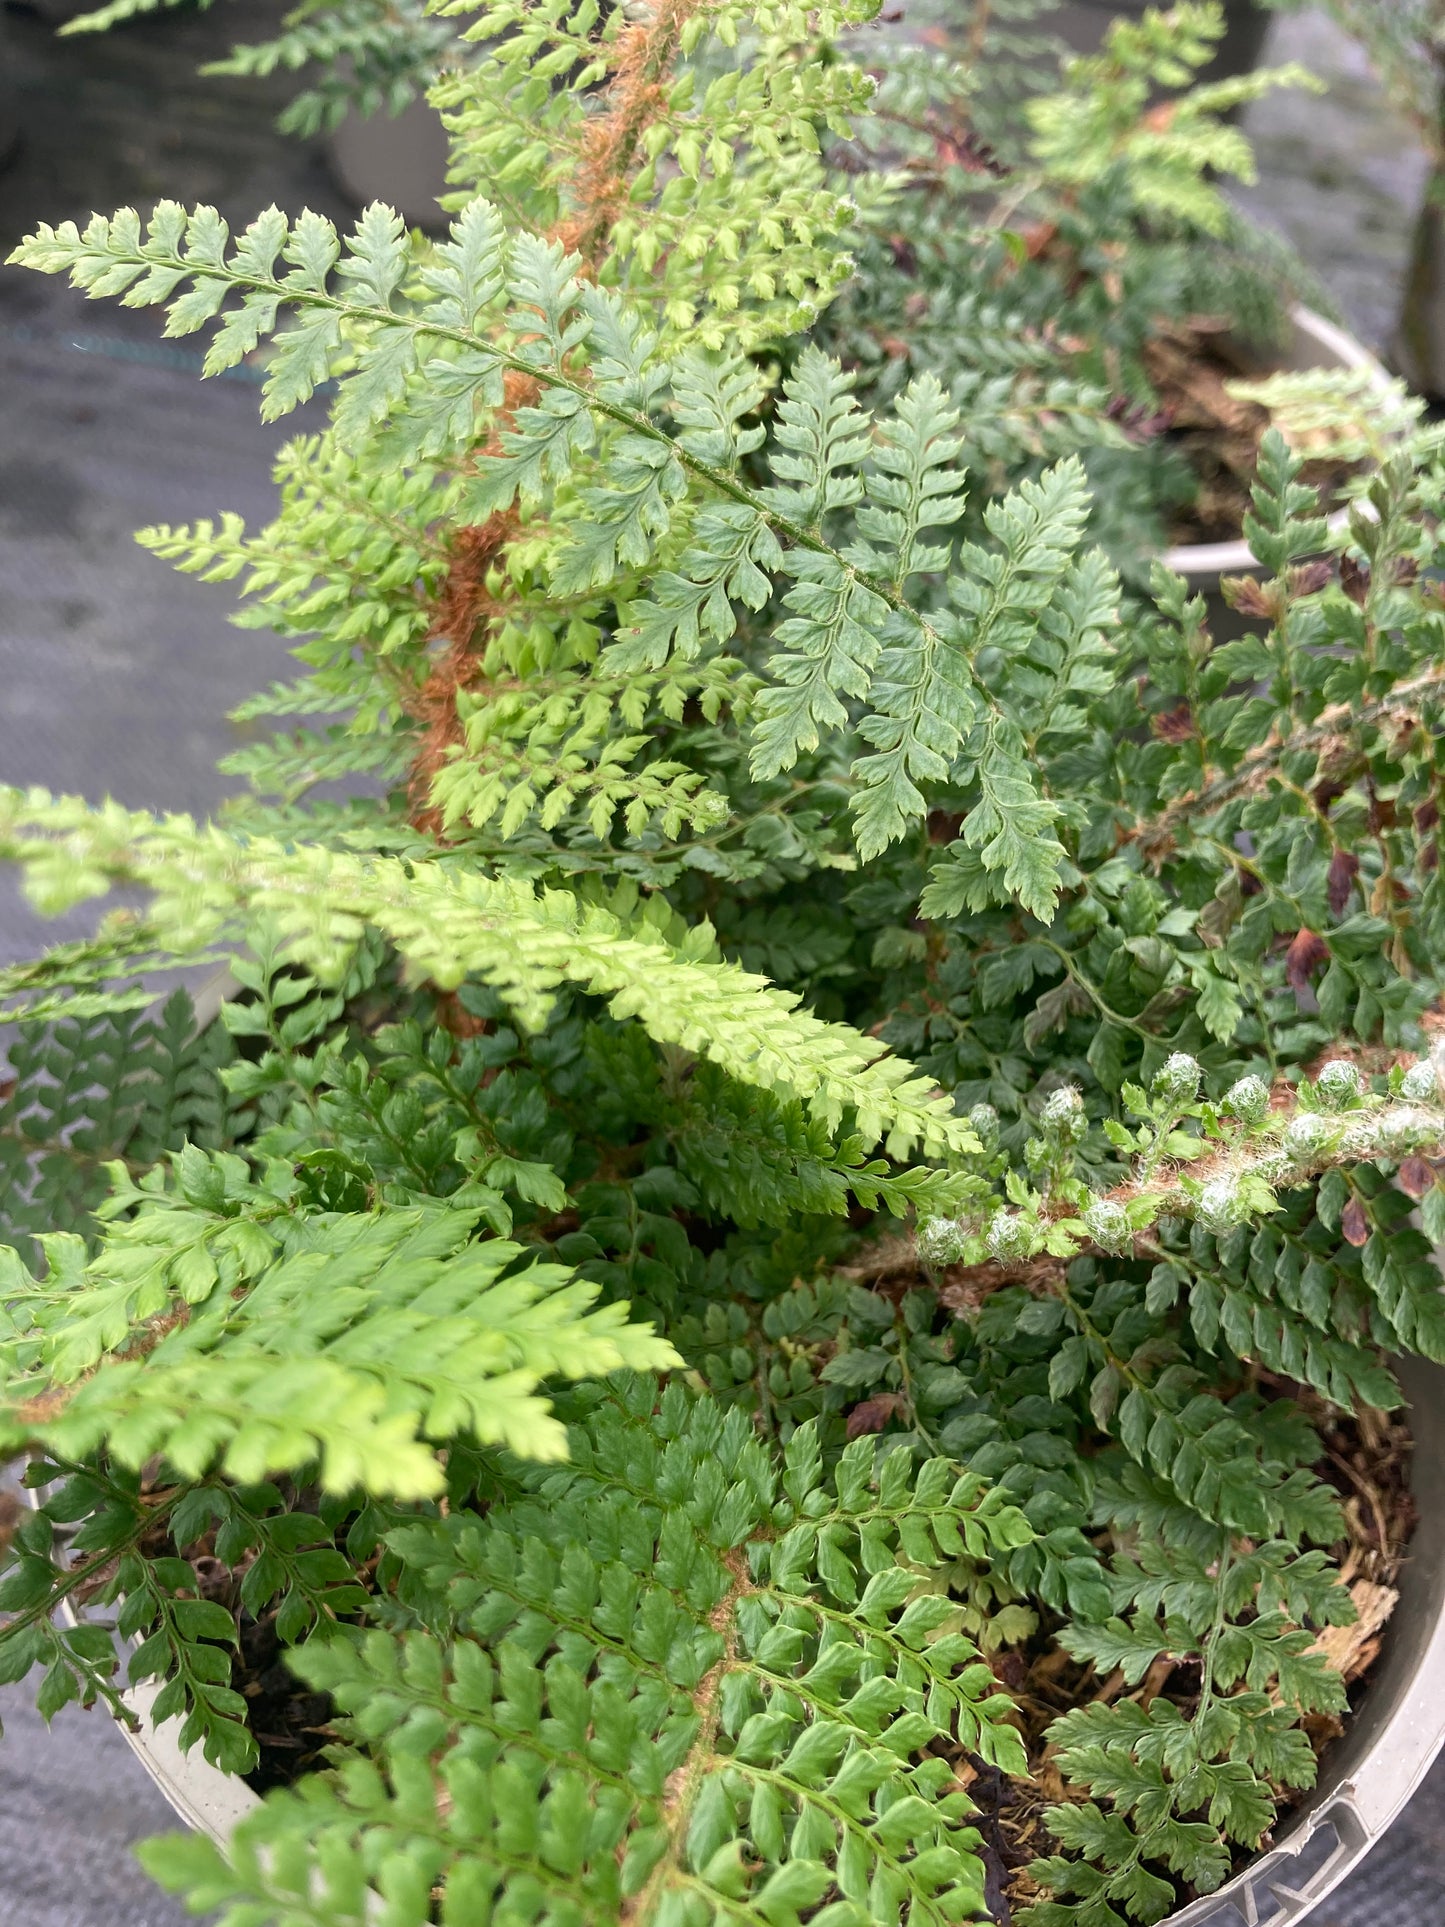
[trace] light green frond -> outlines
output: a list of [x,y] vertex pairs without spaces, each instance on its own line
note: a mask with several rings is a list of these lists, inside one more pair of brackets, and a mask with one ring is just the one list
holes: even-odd
[[947,1098],[871,1038],[798,1009],[798,997],[728,963],[697,961],[651,932],[564,892],[488,877],[438,861],[413,864],[304,846],[288,849],[262,839],[247,844],[179,817],[157,819],[110,805],[94,811],[77,801],[4,790],[0,795],[0,853],[25,865],[29,892],[40,907],[54,910],[103,892],[117,879],[137,882],[155,892],[150,917],[166,941],[185,951],[214,942],[246,920],[273,921],[300,960],[322,977],[333,976],[366,926],[380,930],[412,966],[446,987],[474,973],[497,985],[525,1023],[541,1023],[555,987],[569,981],[607,999],[615,1016],[635,1016],[655,1038],[706,1055],[739,1081],[797,1094],[821,1117],[836,1121],[849,1110],[865,1143],[885,1139],[894,1155],[920,1144],[928,1154],[970,1150],[976,1141]]
[[961,449],[960,416],[935,377],[926,375],[911,383],[898,399],[894,416],[883,424],[872,451],[873,465],[865,475],[866,504],[857,515],[858,528],[880,557],[869,565],[901,591],[912,573],[939,573],[949,566],[949,545],[919,543],[924,532],[953,526],[964,510],[964,475],[954,465]]
[[856,379],[811,346],[803,351],[797,370],[783,388],[774,433],[773,470],[786,485],[771,487],[765,498],[773,511],[793,524],[814,533],[821,533],[825,517],[860,500],[863,485],[858,470],[870,449],[870,423],[852,393]]
[[1147,112],[1154,89],[1186,87],[1211,58],[1224,30],[1224,13],[1216,0],[1188,1],[1167,10],[1148,8],[1140,19],[1115,21],[1098,54],[1070,62],[1062,90],[1030,101],[1031,157],[1051,181],[1077,189],[1115,171],[1139,206],[1152,215],[1178,220],[1207,234],[1224,234],[1231,219],[1228,205],[1210,176],[1228,175],[1248,181],[1254,178],[1253,151],[1243,133],[1220,116],[1276,86],[1301,86],[1317,92],[1323,83],[1296,64],[1198,87]]
[[739,627],[736,604],[753,611],[763,607],[772,592],[771,576],[783,569],[783,552],[763,513],[744,501],[709,504],[698,515],[691,542],[672,568],[660,572],[648,582],[649,594],[629,604],[625,621],[607,656],[618,671],[660,668],[674,651],[684,661],[694,660],[709,643],[721,646],[730,641]]
[[777,648],[767,664],[772,683],[758,695],[751,761],[752,774],[763,779],[793,766],[801,752],[816,748],[823,735],[845,729],[851,715],[844,699],[868,697],[890,612],[884,600],[863,585],[836,556],[793,548],[782,557],[782,571],[795,579],[782,601],[790,614],[772,630]]
[[[566,1435],[537,1389],[543,1378],[597,1376],[627,1364],[645,1370],[674,1363],[672,1348],[615,1306],[597,1308],[598,1286],[576,1282],[567,1267],[527,1263],[524,1248],[502,1240],[468,1243],[474,1212],[439,1208],[289,1221],[273,1199],[261,1198],[259,1216],[239,1215],[250,1199],[216,1200],[231,1216],[200,1206],[145,1214],[146,1194],[134,1194],[144,1213],[78,1275],[55,1271],[20,1308],[34,1317],[5,1369],[0,1442],[12,1449],[29,1442],[77,1458],[104,1446],[121,1465],[138,1468],[159,1453],[187,1480],[219,1468],[243,1483],[315,1466],[323,1489],[418,1497],[440,1491],[445,1476],[432,1445],[463,1434],[537,1460],[563,1457]],[[35,1407],[28,1398],[35,1386],[66,1386]]]

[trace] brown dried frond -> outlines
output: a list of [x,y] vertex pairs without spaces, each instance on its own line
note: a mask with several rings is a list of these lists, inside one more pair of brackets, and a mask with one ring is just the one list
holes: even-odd
[[941,1303],[956,1315],[965,1316],[975,1313],[992,1293],[1008,1286],[1021,1285],[1034,1296],[1044,1296],[1057,1289],[1067,1269],[1066,1262],[1045,1253],[1018,1264],[1006,1264],[990,1261],[971,1266],[958,1265],[947,1268],[937,1294]]
[[[182,1305],[173,1312],[150,1319],[136,1332],[131,1341],[117,1356],[129,1360],[145,1358],[170,1333],[189,1324],[191,1312],[190,1305]],[[240,1290],[233,1292],[233,1296],[242,1296]]]
[[492,1028],[492,1020],[474,1015],[464,1007],[457,992],[449,990],[436,993],[434,1007],[437,1020],[441,1027],[458,1039],[465,1040],[489,1033]]
[[1156,876],[1176,852],[1179,843],[1170,828],[1162,819],[1152,824],[1147,824],[1137,833],[1127,831],[1118,839],[1122,843],[1138,841],[1142,857]]
[[1317,1637],[1308,1652],[1321,1654],[1347,1684],[1366,1671],[1378,1656],[1384,1628],[1398,1601],[1399,1594],[1394,1588],[1378,1585],[1361,1578],[1347,1588],[1358,1615],[1349,1626],[1327,1626]]
[[1198,734],[1191,705],[1186,700],[1168,711],[1155,713],[1150,719],[1150,731],[1159,740],[1173,745],[1192,739]]
[[854,1406],[848,1414],[845,1423],[846,1437],[851,1440],[863,1435],[881,1433],[896,1414],[907,1408],[908,1401],[901,1393],[883,1392]]

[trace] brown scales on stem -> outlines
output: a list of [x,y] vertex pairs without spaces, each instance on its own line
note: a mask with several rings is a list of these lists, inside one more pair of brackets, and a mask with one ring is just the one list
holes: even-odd
[[684,23],[698,8],[698,0],[659,0],[647,16],[628,26],[617,39],[606,110],[591,122],[584,137],[576,187],[577,213],[556,228],[554,236],[595,271],[608,239],[629,198],[631,177],[643,135],[667,110],[666,78],[679,50]]
[[443,831],[442,817],[432,802],[432,782],[464,738],[458,711],[457,695],[477,677],[492,626],[504,616],[506,603],[488,587],[488,576],[517,532],[518,522],[514,510],[493,513],[484,523],[459,530],[452,541],[451,565],[437,603],[433,632],[444,644],[414,702],[413,713],[424,733],[408,777],[409,815],[414,827],[440,839]]
[[[490,635],[506,616],[508,597],[491,589],[488,580],[520,526],[515,510],[494,513],[483,523],[458,530],[452,538],[450,571],[436,601],[432,634],[443,646],[412,708],[424,734],[408,778],[410,822],[421,831],[441,839],[444,824],[431,799],[435,777],[465,740],[456,707],[459,692],[476,680]],[[594,118],[585,133],[575,187],[575,212],[553,230],[552,238],[580,256],[585,270],[595,272],[613,226],[623,210],[642,135],[666,108],[665,78],[678,52],[684,22],[697,8],[698,0],[661,0],[648,16],[625,29],[617,43],[605,110]],[[482,455],[497,454],[517,409],[536,403],[541,386],[534,378],[514,371],[507,374],[503,402]]]
[[709,1616],[710,1627],[722,1637],[725,1649],[694,1690],[693,1699],[698,1728],[689,1759],[670,1775],[665,1787],[660,1818],[669,1842],[644,1886],[625,1902],[620,1917],[624,1927],[643,1924],[651,1914],[657,1898],[676,1872],[697,1796],[708,1774],[718,1765],[713,1751],[721,1719],[720,1687],[724,1676],[737,1662],[738,1634],[736,1618],[738,1600],[752,1589],[743,1555],[735,1549],[722,1556],[724,1564],[733,1576],[733,1584]]

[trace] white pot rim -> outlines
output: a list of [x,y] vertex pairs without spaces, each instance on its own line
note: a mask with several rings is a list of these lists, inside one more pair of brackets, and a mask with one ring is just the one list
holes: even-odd
[[[1390,386],[1390,377],[1376,357],[1349,332],[1302,304],[1295,304],[1288,310],[1296,341],[1295,365],[1366,371],[1384,394]],[[1186,578],[1194,588],[1212,586],[1219,576],[1252,572],[1260,566],[1245,539],[1223,542],[1174,545],[1159,557],[1166,568]],[[1332,533],[1348,527],[1349,508],[1338,509],[1329,519],[1328,525]]]

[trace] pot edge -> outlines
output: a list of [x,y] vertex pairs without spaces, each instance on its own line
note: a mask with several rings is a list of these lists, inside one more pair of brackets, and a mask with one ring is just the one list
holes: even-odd
[[[1390,376],[1374,354],[1346,330],[1302,304],[1293,304],[1288,312],[1295,331],[1289,362],[1293,368],[1335,368],[1367,371],[1383,391],[1390,384]],[[1245,539],[1226,542],[1176,545],[1164,551],[1158,558],[1166,568],[1185,577],[1193,589],[1215,587],[1220,576],[1247,573],[1260,567]],[[1349,508],[1338,509],[1327,521],[1332,533],[1348,526]]]

